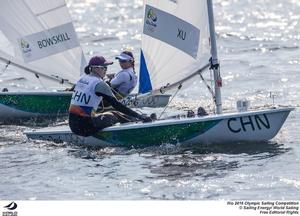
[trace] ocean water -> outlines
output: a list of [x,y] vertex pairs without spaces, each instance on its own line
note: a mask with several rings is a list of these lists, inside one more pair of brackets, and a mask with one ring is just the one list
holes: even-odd
[[[242,0],[218,0],[214,2],[218,50],[223,80],[222,96],[225,110],[234,108],[236,99],[248,98],[252,107],[261,107],[265,105],[279,104],[297,108],[290,115],[278,135],[271,142],[220,146],[214,146],[204,149],[198,147],[188,148],[178,145],[166,145],[141,149],[106,148],[100,149],[87,149],[67,144],[57,144],[50,142],[28,141],[22,132],[31,127],[8,125],[0,125],[0,200],[7,200],[138,200],[158,199],[163,200],[251,200],[255,199],[272,200],[300,200],[300,143],[299,139],[300,117],[300,21],[300,2],[296,0]],[[101,54],[112,60],[123,48],[132,49],[137,57],[139,52],[142,24],[142,0],[67,0],[69,8],[85,54],[89,57],[95,54]],[[182,90],[174,100],[173,106],[195,107],[201,105],[209,110],[211,102],[210,96],[202,82],[194,80],[189,89]],[[25,79],[15,80],[8,83],[4,81],[11,77],[1,74],[1,86],[8,85],[11,89],[18,90],[22,88],[37,88]],[[114,71],[119,70],[116,64],[110,69]],[[274,97],[270,99],[270,92]]]

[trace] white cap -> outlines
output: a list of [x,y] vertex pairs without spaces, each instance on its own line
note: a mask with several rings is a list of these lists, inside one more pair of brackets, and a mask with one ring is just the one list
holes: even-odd
[[133,61],[133,57],[132,57],[129,55],[123,52],[118,56],[117,55],[116,59],[128,61]]

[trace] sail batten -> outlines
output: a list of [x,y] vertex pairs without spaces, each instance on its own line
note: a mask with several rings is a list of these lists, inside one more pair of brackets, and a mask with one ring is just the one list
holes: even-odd
[[166,86],[175,86],[183,81],[188,79],[204,67],[209,64],[209,60],[211,56],[210,51],[210,42],[207,4],[207,0],[190,0],[188,5],[184,0],[173,1],[145,0],[143,29],[142,40],[142,52],[144,57],[145,65],[141,64],[140,82],[143,81],[144,68],[147,68],[152,91],[160,89]]
[[51,12],[57,10],[61,8],[66,7],[66,4],[63,4],[56,7],[52,8],[51,8],[43,12],[37,13],[35,14],[37,17]]

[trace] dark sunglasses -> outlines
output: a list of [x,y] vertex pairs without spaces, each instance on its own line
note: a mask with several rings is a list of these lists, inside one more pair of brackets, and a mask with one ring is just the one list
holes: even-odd
[[106,71],[107,69],[107,67],[105,66],[91,66],[94,68],[98,68]]
[[131,60],[123,60],[119,59],[119,61],[120,63],[131,62]]

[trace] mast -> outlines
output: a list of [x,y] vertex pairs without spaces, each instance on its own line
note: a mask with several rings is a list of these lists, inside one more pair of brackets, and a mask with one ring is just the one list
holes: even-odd
[[221,92],[222,80],[220,74],[218,59],[217,53],[216,36],[214,22],[213,5],[212,0],[207,0],[208,13],[209,27],[210,34],[211,50],[211,56],[212,54],[211,61],[211,68],[213,69],[214,75],[215,94],[215,98],[216,110],[217,114],[221,114],[222,113],[222,109]]

